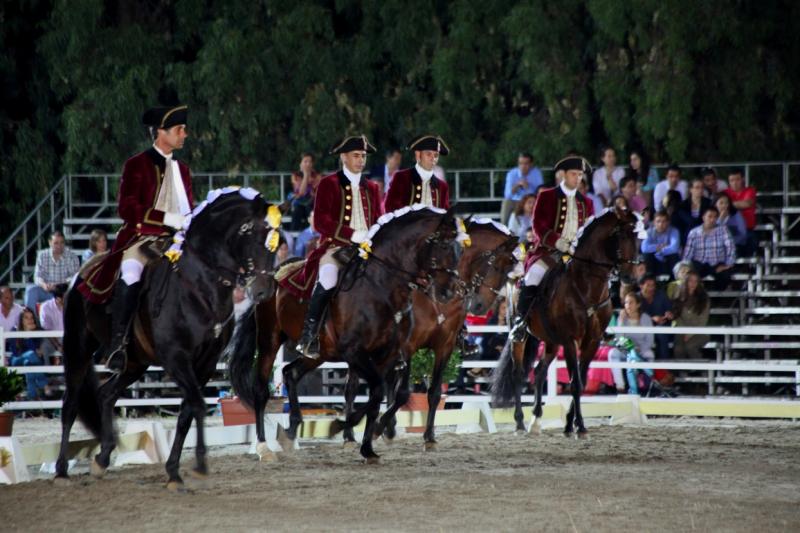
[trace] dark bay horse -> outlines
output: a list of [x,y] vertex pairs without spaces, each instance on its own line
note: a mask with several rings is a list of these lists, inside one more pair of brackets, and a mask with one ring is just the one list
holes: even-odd
[[[572,404],[566,418],[565,435],[573,435],[573,421],[577,428],[578,437],[587,433],[580,408],[580,398],[589,367],[612,315],[609,291],[609,280],[612,273],[618,272],[623,281],[630,281],[639,247],[637,237],[643,229],[639,217],[630,210],[610,209],[587,221],[579,232],[571,259],[551,269],[542,281],[538,295],[527,318],[529,331],[545,344],[544,355],[535,368],[536,397],[530,431],[539,431],[542,412],[542,394],[548,368],[559,346],[563,346],[565,359],[571,382]],[[525,431],[520,396],[525,377],[536,356],[538,343],[529,336],[522,343],[513,343],[510,338],[501,356],[498,367],[493,374],[493,396],[496,403],[504,404],[514,399],[517,431]],[[575,350],[580,350],[580,362]]]
[[[441,398],[442,374],[456,346],[467,312],[479,315],[485,314],[491,307],[517,261],[514,252],[519,243],[518,238],[510,234],[506,228],[488,221],[470,220],[466,228],[472,244],[465,248],[459,262],[458,269],[462,284],[458,297],[445,304],[439,304],[420,292],[413,295],[414,330],[400,350],[410,355],[422,348],[429,348],[435,352],[434,366],[428,391],[428,411],[424,440],[426,449],[432,449],[436,444],[434,429],[436,408]],[[407,402],[410,365],[404,365],[400,370],[391,372],[387,382],[387,402],[389,406],[376,425],[374,433],[375,438],[382,433],[387,440],[395,437],[396,411]],[[348,383],[346,387],[347,412],[351,410],[357,387],[357,377],[348,373]],[[353,440],[352,430],[345,433],[345,440]]]
[[[293,439],[302,420],[296,385],[302,376],[327,361],[347,361],[350,371],[367,382],[369,389],[369,401],[364,407],[348,415],[346,420],[335,420],[330,428],[332,434],[356,425],[367,415],[367,428],[360,452],[369,463],[379,460],[372,447],[371,431],[377,417],[383,393],[384,374],[401,358],[407,361],[410,356],[389,348],[404,341],[412,327],[410,313],[413,294],[422,289],[433,298],[447,300],[454,296],[458,277],[456,270],[460,245],[455,241],[458,234],[455,218],[451,211],[424,208],[409,211],[384,223],[372,238],[372,252],[367,260],[356,259],[346,267],[330,305],[320,335],[321,357],[317,359],[299,357],[283,368],[283,375],[290,403],[290,425],[288,436]],[[270,455],[265,444],[263,413],[269,397],[268,385],[277,352],[286,340],[294,342],[299,338],[307,304],[279,286],[275,296],[257,306],[255,312],[243,318],[236,337],[230,363],[231,382],[241,399],[255,410],[259,454],[263,460]],[[258,353],[254,363],[252,358],[257,343]]]
[[114,404],[125,388],[140,378],[151,364],[160,364],[178,385],[183,396],[175,437],[166,467],[168,478],[167,487],[173,490],[183,486],[179,472],[179,462],[184,440],[193,420],[197,429],[196,465],[193,474],[203,477],[207,474],[206,453],[203,436],[203,421],[206,411],[202,390],[214,371],[222,350],[230,340],[234,326],[232,292],[235,285],[247,286],[254,300],[264,299],[274,292],[274,280],[270,271],[275,256],[265,246],[270,230],[265,219],[269,205],[252,189],[228,189],[208,194],[214,200],[196,207],[177,260],[162,257],[152,260],[144,271],[143,286],[128,345],[128,363],[124,371],[100,383],[94,369],[93,352],[110,338],[110,322],[104,306],[87,302],[76,288],[71,288],[65,297],[64,336],[64,364],[66,391],[63,402],[61,447],[56,469],[56,478],[67,478],[67,457],[70,430],[77,416],[102,444],[92,463],[92,472],[100,476],[110,464],[110,455],[116,444],[113,416]]

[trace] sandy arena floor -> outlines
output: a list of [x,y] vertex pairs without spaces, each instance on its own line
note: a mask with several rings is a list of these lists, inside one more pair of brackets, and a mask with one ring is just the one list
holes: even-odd
[[[299,452],[283,455],[280,463],[260,463],[241,446],[212,450],[210,479],[204,482],[187,481],[187,493],[170,493],[164,488],[165,474],[162,465],[111,469],[102,480],[75,471],[71,486],[59,488],[46,479],[0,488],[0,522],[4,531],[361,531],[781,531],[800,530],[800,423],[675,420],[652,421],[646,426],[593,426],[589,441],[568,440],[554,430],[539,436],[518,436],[506,430],[496,434],[441,434],[438,451],[423,452],[420,436],[405,436],[389,446],[379,441],[375,450],[383,456],[381,465],[364,465],[356,450],[344,450],[340,443],[307,442]],[[24,440],[57,429],[55,421],[23,421],[15,431]],[[192,465],[193,450],[184,451],[186,469]]]

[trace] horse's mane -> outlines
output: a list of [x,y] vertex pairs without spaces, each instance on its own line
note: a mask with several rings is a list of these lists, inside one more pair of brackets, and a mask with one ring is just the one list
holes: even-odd
[[404,228],[412,224],[436,214],[445,214],[446,210],[421,204],[416,204],[401,208],[383,215],[370,228],[368,234],[368,240],[372,241],[378,236],[378,242],[389,234],[394,233],[397,229]]
[[503,224],[488,218],[479,217],[470,219],[470,226],[474,225],[473,224],[481,226],[490,226],[497,230],[506,235],[511,236],[511,232],[508,227]]
[[593,232],[596,231],[609,216],[615,216],[613,208],[605,208],[600,214],[592,216],[585,220],[584,224],[577,231],[576,236],[571,245],[572,248],[576,250],[583,241],[587,241],[591,239]]

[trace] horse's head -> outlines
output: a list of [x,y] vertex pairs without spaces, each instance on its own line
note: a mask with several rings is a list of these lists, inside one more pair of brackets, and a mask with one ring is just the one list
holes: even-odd
[[510,234],[504,226],[487,221],[471,221],[467,227],[472,245],[465,249],[459,264],[459,273],[466,286],[469,312],[476,315],[483,315],[490,309],[506,281],[509,273],[514,267],[517,261],[514,252],[519,244],[517,237]]
[[434,231],[427,236],[424,240],[423,252],[419,255],[417,265],[420,272],[426,274],[432,283],[428,290],[434,299],[448,301],[457,295],[460,282],[458,266],[462,251],[462,246],[458,241],[460,225],[451,206],[441,217]]
[[210,192],[207,200],[196,209],[185,239],[194,249],[201,250],[208,264],[218,269],[223,284],[232,287],[236,285],[247,289],[251,299],[257,302],[267,298],[275,287],[271,269],[274,259],[274,248],[268,240],[277,240],[277,227],[279,220],[271,220],[274,216],[268,205],[258,192],[252,189],[225,189]]
[[618,272],[621,280],[626,283],[632,283],[634,276],[634,268],[637,263],[640,233],[644,231],[640,216],[629,209],[616,207],[607,210],[586,227],[583,235],[579,236],[574,255],[580,259]]

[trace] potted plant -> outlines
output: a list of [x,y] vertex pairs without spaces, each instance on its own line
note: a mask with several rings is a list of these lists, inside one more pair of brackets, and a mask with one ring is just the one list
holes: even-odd
[[[410,382],[412,389],[408,402],[406,406],[408,410],[421,410],[428,411],[427,392],[433,372],[436,357],[434,351],[427,348],[423,348],[414,353],[411,359],[410,376]],[[456,350],[451,355],[443,371],[442,382],[442,391],[446,392],[449,382],[457,379],[462,359],[460,351]],[[443,407],[441,400],[438,409]]]
[[10,436],[12,433],[14,413],[2,411],[2,406],[6,403],[15,400],[18,395],[24,390],[24,382],[23,377],[16,373],[16,372],[5,367],[0,367],[0,436]]

